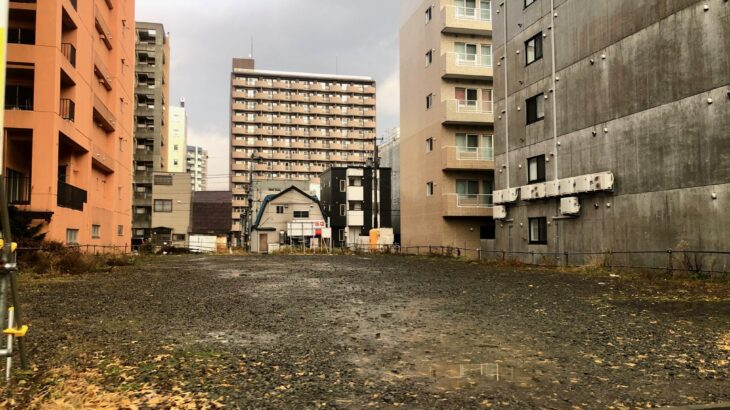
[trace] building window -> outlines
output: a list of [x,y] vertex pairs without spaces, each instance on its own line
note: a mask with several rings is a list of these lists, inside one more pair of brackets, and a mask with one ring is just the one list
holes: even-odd
[[433,182],[427,182],[426,185],[426,196],[429,197],[433,196],[434,194],[434,186]]
[[433,60],[433,50],[429,50],[425,55],[426,66],[430,66],[432,64]]
[[302,219],[309,218],[309,211],[294,211],[293,214],[295,219]]
[[537,95],[526,100],[526,121],[528,125],[544,119],[544,106],[543,102],[545,94],[541,93]]
[[547,217],[538,217],[536,218],[529,218],[529,244],[547,244]]
[[96,239],[100,238],[100,232],[101,226],[99,225],[92,225],[92,238]]
[[496,225],[494,219],[485,219],[485,225],[480,226],[480,239],[485,240],[491,240],[496,239]]
[[526,8],[532,4],[535,3],[536,0],[524,0],[524,7]]
[[279,214],[284,214],[285,207],[282,205],[277,205],[276,208],[276,213]]
[[145,214],[147,213],[145,208],[143,207],[137,207],[135,210],[136,214],[141,215]]
[[526,66],[542,58],[543,56],[543,52],[542,31],[525,42]]
[[159,200],[154,200],[154,211],[157,212],[161,212],[168,213],[172,212],[172,200],[167,200],[161,199]]
[[173,177],[170,175],[157,175],[155,176],[154,177],[154,184],[157,185],[173,185]]
[[67,229],[66,232],[66,243],[69,244],[78,244],[78,236],[79,230],[77,229]]
[[186,234],[173,234],[172,236],[172,240],[174,241],[181,242],[186,240]]
[[117,235],[121,237],[122,236],[124,235],[124,226],[122,225],[118,225],[117,230]]
[[537,183],[546,181],[545,172],[545,155],[542,155],[534,157],[528,159],[528,183]]
[[430,138],[426,139],[426,152],[428,153],[433,151],[433,138]]
[[426,24],[432,20],[432,11],[433,7],[428,7],[425,12],[425,20]]
[[430,109],[432,107],[433,103],[433,94],[430,94],[426,96],[426,109]]
[[347,212],[347,208],[346,204],[340,204],[340,216],[346,216]]
[[347,181],[343,179],[339,181],[340,185],[340,192],[346,192],[347,188]]

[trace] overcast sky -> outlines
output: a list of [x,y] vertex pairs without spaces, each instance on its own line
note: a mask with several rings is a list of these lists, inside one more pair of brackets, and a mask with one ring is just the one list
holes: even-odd
[[177,104],[182,96],[186,99],[189,121],[189,144],[202,146],[210,151],[209,189],[226,189],[228,168],[229,105],[231,58],[246,57],[251,53],[251,37],[254,42],[253,54],[258,69],[371,76],[377,81],[377,119],[379,136],[399,124],[398,35],[402,15],[406,15],[420,0],[143,0],[136,0],[136,20],[163,23],[171,38],[171,104]]

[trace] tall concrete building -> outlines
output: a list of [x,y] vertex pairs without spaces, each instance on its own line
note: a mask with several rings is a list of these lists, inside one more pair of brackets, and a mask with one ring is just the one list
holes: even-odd
[[191,178],[192,190],[196,192],[205,191],[207,190],[208,158],[208,152],[201,147],[193,146],[187,146],[186,171],[187,173],[191,174]]
[[131,229],[131,207],[133,103],[134,1],[116,2],[99,0],[87,2],[49,1],[9,2],[9,20],[4,134],[2,143],[5,147],[2,164],[7,182],[10,203],[40,222],[46,220],[47,239],[78,244],[125,246],[129,244]]
[[492,195],[494,174],[493,143],[492,25],[491,0],[429,0],[423,2],[403,26],[400,33],[401,171],[401,241],[404,246],[435,245],[477,248],[482,246],[481,241],[494,239],[494,222],[492,218]]
[[234,59],[231,77],[231,186],[233,193],[232,231],[240,238],[241,226],[241,215],[248,212],[247,192],[251,179],[278,180],[303,180],[318,184],[318,175],[331,166],[362,165],[373,156],[375,137],[375,81],[367,77],[315,74],[257,70],[252,59]]
[[133,243],[139,243],[151,237],[153,172],[167,172],[168,121],[167,117],[169,97],[169,69],[170,47],[169,40],[162,24],[138,22],[136,32],[136,70],[135,109],[136,125],[134,133],[135,143],[134,165],[135,169],[134,180],[133,221]]
[[185,107],[185,101],[181,99],[180,106],[173,106],[169,107],[168,125],[167,160],[167,168],[168,172],[186,172],[187,164],[187,115]]
[[[726,250],[730,241],[730,170],[729,164],[730,121],[730,3],[722,0],[696,1],[572,0],[560,1],[535,0],[526,2],[505,2],[498,10],[494,30],[496,66],[496,159],[497,169],[495,201],[500,203],[496,248],[516,252],[665,251],[685,242],[682,247],[699,250]],[[667,258],[664,252],[659,263],[665,266]],[[580,263],[580,257],[571,257],[571,263]]]

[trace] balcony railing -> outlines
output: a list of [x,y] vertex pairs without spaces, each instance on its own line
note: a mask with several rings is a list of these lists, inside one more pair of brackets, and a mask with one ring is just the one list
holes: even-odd
[[455,14],[457,19],[465,20],[492,21],[491,11],[491,7],[487,8],[481,8],[461,7],[457,6],[455,9]]
[[62,43],[61,46],[61,51],[64,56],[70,63],[73,67],[76,67],[76,49],[74,45],[70,43]]
[[464,100],[455,100],[456,111],[460,113],[493,113],[493,101]]
[[450,56],[453,55],[458,66],[488,68],[492,67],[492,54],[480,54],[458,53],[446,53]]
[[494,161],[494,153],[492,147],[458,147],[453,147],[456,152],[456,159],[462,161],[470,161],[477,160]]
[[77,0],[69,0],[70,3],[75,10],[77,10]]
[[86,191],[61,181],[58,181],[58,194],[57,205],[60,207],[69,208],[74,210],[83,211],[84,205],[87,201],[87,193]]
[[31,178],[23,176],[9,176],[4,177],[6,178],[6,192],[9,205],[26,205],[30,204]]
[[64,120],[75,121],[75,102],[69,99],[61,98],[60,101],[60,105],[59,114]]
[[456,198],[456,206],[459,208],[493,208],[493,194],[446,194]]

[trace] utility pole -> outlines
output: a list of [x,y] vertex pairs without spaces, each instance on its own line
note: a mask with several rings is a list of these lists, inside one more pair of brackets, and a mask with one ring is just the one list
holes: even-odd
[[379,228],[379,188],[378,184],[379,164],[379,146],[378,148],[377,137],[375,141],[374,154],[374,174],[373,172],[375,196],[374,194],[375,201],[374,208],[374,228],[377,229]]

